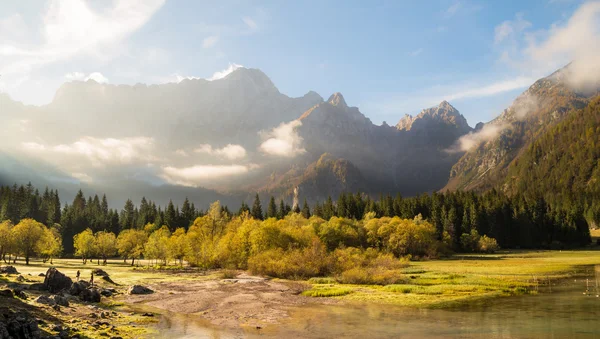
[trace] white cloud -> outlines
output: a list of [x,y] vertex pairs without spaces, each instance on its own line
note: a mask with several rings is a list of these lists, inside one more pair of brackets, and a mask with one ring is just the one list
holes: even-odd
[[248,17],[243,17],[242,19],[245,24],[253,31],[258,29],[258,26],[256,22],[252,18]]
[[247,153],[245,149],[241,145],[233,144],[229,144],[222,148],[218,149],[214,149],[211,145],[207,144],[203,144],[193,151],[199,153],[206,153],[204,154],[214,155],[226,158],[230,160],[233,160],[245,158]]
[[247,173],[255,166],[235,165],[197,165],[195,166],[179,168],[168,166],[163,168],[160,177],[169,183],[177,185],[195,187],[205,184],[210,181],[235,176],[242,175]]
[[219,40],[219,36],[212,35],[214,36],[210,36],[203,39],[202,46],[204,48],[210,48],[216,45],[216,44]]
[[[42,152],[41,156],[46,156],[66,165],[70,162],[74,164],[79,162],[83,159],[87,159],[92,166],[97,167],[103,167],[109,164],[127,164],[155,160],[151,153],[154,147],[154,139],[146,137],[138,137],[118,139],[112,138],[101,139],[88,136],[80,139],[70,144],[62,144],[50,146],[34,142],[28,142],[22,143],[23,150],[37,152]],[[70,156],[75,158],[70,161],[63,157],[58,160],[57,154],[65,156]]]
[[103,75],[99,72],[93,72],[88,75],[84,73],[80,72],[72,72],[65,75],[65,79],[69,80],[70,81],[84,81],[93,80],[99,83],[108,83],[108,79]]
[[409,53],[410,56],[415,57],[419,55],[423,52],[423,48],[419,48]]
[[[573,63],[569,70],[567,80],[575,89],[586,90],[597,87],[600,82],[600,30],[600,1],[585,3],[579,7],[564,25],[555,24],[544,34],[527,35],[528,46],[524,51],[531,63],[552,68],[556,68],[573,60]],[[538,37],[544,35],[548,36],[538,41]]]
[[460,152],[465,152],[470,150],[482,143],[494,139],[507,125],[493,124],[485,124],[482,129],[476,132],[471,132],[465,135],[461,136],[454,146],[447,151],[451,153]]
[[215,72],[211,77],[206,80],[210,80],[208,81],[218,80],[223,78],[230,74],[232,72],[239,68],[243,68],[245,66],[234,63],[230,63],[227,69],[220,71]]
[[532,25],[519,13],[515,16],[515,20],[504,22],[496,28],[495,43],[503,48],[499,52],[500,61],[523,72],[538,75],[551,73],[570,62],[574,62],[565,73],[567,83],[577,90],[585,91],[597,88],[600,82],[600,31],[600,1],[591,1],[581,5],[566,22],[562,21],[554,23],[547,29],[531,30]]
[[[0,73],[7,74],[28,72],[36,67],[71,58],[79,53],[102,52],[101,46],[118,42],[144,25],[150,18],[163,4],[165,0],[116,0],[112,9],[98,13],[93,12],[83,0],[54,0],[49,3],[48,9],[43,17],[41,30],[43,34],[44,43],[35,45],[35,47],[24,47],[13,43],[5,44],[0,44],[0,55],[5,58]],[[0,32],[0,41],[4,41],[3,32]]]
[[306,152],[306,151],[302,146],[303,139],[299,135],[296,129],[302,125],[302,121],[295,120],[288,123],[282,123],[270,132],[266,134],[266,139],[259,147],[262,152],[269,155],[284,157],[293,157]]

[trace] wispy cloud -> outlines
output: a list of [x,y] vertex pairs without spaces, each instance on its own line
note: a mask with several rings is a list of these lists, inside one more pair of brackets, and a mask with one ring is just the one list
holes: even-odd
[[423,48],[419,48],[415,50],[410,52],[409,54],[411,57],[415,57],[420,55],[423,51]]
[[517,13],[514,20],[507,20],[503,22],[499,25],[495,27],[494,44],[499,44],[508,39],[515,40],[515,36],[519,34],[532,26],[531,22],[524,19],[524,13]]
[[258,29],[258,25],[255,20],[249,17],[243,17],[242,20],[246,25],[249,29],[254,31]]
[[519,76],[515,78],[496,82],[481,86],[475,86],[471,88],[465,88],[456,92],[452,92],[443,96],[443,99],[448,100],[455,100],[469,98],[477,98],[491,96],[514,90],[528,87],[536,80],[535,78]]
[[449,7],[447,9],[444,14],[445,18],[450,18],[454,16],[461,8],[463,6],[462,2],[458,1],[459,2],[456,2]]
[[216,45],[219,40],[219,36],[214,35],[212,36],[211,36],[204,38],[202,44],[203,48],[210,48]]

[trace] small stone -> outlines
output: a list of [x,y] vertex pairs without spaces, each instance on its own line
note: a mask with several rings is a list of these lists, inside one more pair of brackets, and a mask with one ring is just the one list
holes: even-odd
[[95,313],[90,313],[89,316],[90,318],[97,319],[98,317],[99,316]]
[[19,282],[24,282],[25,280],[25,278],[21,275],[20,275],[15,279]]

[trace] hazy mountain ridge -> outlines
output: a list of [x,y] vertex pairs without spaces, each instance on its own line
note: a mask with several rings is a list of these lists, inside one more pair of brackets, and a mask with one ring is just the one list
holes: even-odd
[[[242,174],[205,182],[220,191],[236,192],[230,197],[238,197],[254,191],[277,193],[289,201],[292,185],[300,186],[312,201],[346,190],[359,190],[374,194],[398,191],[405,195],[437,190],[446,183],[449,170],[461,153],[445,152],[459,136],[471,130],[463,116],[447,102],[423,112],[415,118],[410,129],[374,125],[357,107],[349,107],[341,93],[335,93],[326,100],[312,90],[300,98],[291,98],[279,92],[270,79],[260,70],[239,68],[220,80],[196,79],[160,85],[109,85],[93,81],[65,83],[58,91],[50,104],[41,107],[23,106],[10,100],[2,107],[11,107],[10,122],[23,123],[21,127],[32,135],[24,140],[22,134],[14,133],[13,150],[17,155],[27,145],[29,152],[86,155],[91,151],[96,164],[88,170],[77,165],[71,171],[80,171],[76,180],[89,174],[99,176],[84,186],[93,191],[101,191],[105,187],[118,196],[110,200],[119,202],[129,197],[128,182],[137,187],[136,192],[177,192],[157,177],[157,171],[166,168],[179,174],[203,170],[202,166],[228,166],[242,170]],[[293,154],[267,154],[262,144],[269,138],[275,138],[273,145],[288,142],[293,144]],[[229,199],[209,189],[193,195],[202,200],[201,196]],[[121,152],[118,159],[107,158],[110,147]],[[325,166],[317,166],[323,154],[329,154]],[[34,170],[37,162],[25,161]],[[98,151],[88,147],[102,147]],[[149,191],[140,188],[146,184]],[[171,197],[180,201],[184,197]],[[108,160],[117,162],[112,166]]]

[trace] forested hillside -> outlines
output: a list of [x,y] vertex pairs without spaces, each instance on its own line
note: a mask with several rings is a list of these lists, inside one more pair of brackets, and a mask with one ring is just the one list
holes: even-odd
[[513,162],[509,168],[507,177],[501,188],[510,194],[531,197],[543,196],[550,203],[564,206],[571,209],[575,205],[585,209],[588,220],[596,225],[600,215],[600,97],[596,97],[583,109],[571,111],[564,120],[533,141],[518,159]]

